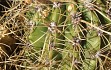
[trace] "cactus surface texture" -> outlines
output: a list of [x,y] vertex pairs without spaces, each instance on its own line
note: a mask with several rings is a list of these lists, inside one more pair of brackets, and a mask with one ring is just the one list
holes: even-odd
[[13,1],[7,1],[8,6],[4,6],[1,2],[0,6],[4,8],[0,12],[0,24],[0,70],[53,70],[111,70],[111,31],[111,0],[17,0]]

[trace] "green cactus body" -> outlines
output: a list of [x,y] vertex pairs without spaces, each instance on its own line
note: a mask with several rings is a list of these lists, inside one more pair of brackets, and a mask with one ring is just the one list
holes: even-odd
[[96,60],[90,59],[86,59],[85,61],[84,59],[83,66],[83,70],[95,70],[96,66]]
[[96,0],[96,2],[97,6],[101,7],[99,9],[103,11],[104,9],[105,11],[105,6],[102,1],[103,0]]
[[[63,17],[65,13],[64,14],[65,10],[65,5],[60,5],[62,6],[53,7],[52,9],[52,13],[50,18],[52,22],[58,23],[56,24],[59,25],[66,19]],[[56,3],[56,2],[55,1],[55,3]],[[59,4],[59,3],[58,2],[58,4]]]
[[111,23],[110,17],[109,19],[105,13],[101,11],[96,9],[96,11],[100,14],[103,19],[104,20],[100,20],[106,23]]
[[[84,65],[84,70],[95,70],[97,62],[97,61],[92,59],[93,56],[95,57],[95,55],[100,49],[101,42],[101,38],[97,35],[97,31],[90,30],[89,34],[88,32],[87,35],[86,44],[84,50],[85,50],[84,54],[85,52],[85,56],[83,57],[85,57],[84,61],[86,61],[82,64]],[[87,59],[87,58],[91,58],[91,59]],[[97,58],[95,58],[95,59],[96,59]]]
[[101,22],[107,23],[111,23],[110,17],[109,14],[105,14],[108,13],[108,9],[106,5],[103,4],[104,1],[100,0],[96,0],[96,3],[99,7],[99,9],[95,9],[95,11],[99,13],[100,16],[101,14],[100,18],[102,19]]
[[87,32],[87,39],[86,40],[87,42],[85,46],[86,51],[89,51],[91,53],[96,53],[99,49],[100,51],[101,38],[97,35],[97,31],[90,30],[88,34]]
[[52,14],[50,19],[54,22],[58,23],[59,19],[61,14],[60,13],[61,9],[59,8],[53,8],[52,10]]
[[[76,5],[70,3],[70,4],[67,5],[67,11],[68,9],[67,14],[69,17],[67,19],[67,24],[65,25],[69,24],[71,24],[67,26],[66,29],[65,33],[66,39],[67,40],[69,41],[69,42],[66,42],[66,48],[69,49],[73,49],[72,52],[73,52],[73,56],[76,58],[78,58],[79,55],[78,50],[74,50],[73,48],[75,47],[73,43],[72,44],[73,41],[74,37],[78,37],[79,31],[80,33],[79,26],[78,24],[80,23],[73,23],[73,17],[72,16],[76,14],[77,14],[77,10]],[[72,41],[71,43],[69,40],[70,40]],[[71,8],[71,9],[70,10],[70,8]],[[75,19],[76,19],[76,18],[75,17]],[[76,22],[76,21],[75,20],[75,22]],[[74,51],[75,51],[75,52],[74,53]]]
[[[65,47],[61,44],[65,43],[61,40],[64,40],[64,36],[62,34],[64,33],[62,31],[63,27],[56,27],[62,24],[62,21],[63,23],[65,19],[63,15],[64,15],[65,7],[65,5],[60,5],[62,6],[54,7],[53,6],[52,13],[50,19],[52,22],[53,23],[55,23],[56,29],[55,27],[55,31],[56,32],[52,33],[52,37],[54,44],[55,48],[59,48],[62,49]],[[50,52],[49,58],[52,59],[57,60],[61,60],[62,58],[62,53],[59,52],[59,51],[51,49]],[[58,4],[59,4],[59,3],[58,2]]]
[[35,48],[37,50],[38,50],[42,49],[44,44],[45,38],[46,37],[45,32],[47,31],[47,27],[40,26],[39,28],[39,24],[38,27],[35,28],[34,31],[30,34],[29,39],[32,44]]
[[[90,26],[86,26],[90,28],[87,29],[92,29],[88,31],[86,37],[87,37],[86,40],[86,44],[88,49],[91,48],[94,48],[92,50],[95,52],[100,49],[101,40],[99,35],[98,37],[98,31],[94,29],[89,27]],[[83,13],[84,17],[84,21],[85,20],[91,23],[96,26],[98,26],[100,23],[99,19],[95,12],[94,11],[90,11],[89,8],[87,11]],[[86,46],[85,45],[85,47],[86,47]],[[90,50],[91,50],[92,49],[90,49]]]
[[[109,36],[111,33],[107,31],[111,31],[109,24],[107,26],[107,23],[111,23],[111,21],[107,14],[103,12],[105,12],[105,8],[103,4],[102,3],[103,0],[71,0],[71,2],[63,3],[65,2],[56,2],[50,1],[54,3],[54,5],[53,7],[51,3],[50,6],[50,12],[48,12],[49,15],[44,18],[42,16],[43,13],[40,11],[31,10],[34,12],[29,12],[25,15],[29,15],[28,18],[28,19],[33,21],[35,24],[36,25],[32,32],[31,32],[29,36],[29,40],[36,50],[37,51],[42,51],[42,55],[39,55],[37,53],[38,58],[40,56],[40,62],[44,61],[42,62],[44,63],[40,63],[40,65],[43,64],[46,69],[50,69],[51,70],[55,69],[68,70],[93,70],[100,69],[96,67],[98,66],[105,65],[105,60],[103,63],[102,61],[102,57],[106,59],[109,57],[109,53],[105,58],[104,51],[106,48],[110,46]],[[97,61],[97,60],[101,59],[101,62]],[[102,24],[103,26],[100,27],[98,26]],[[99,6],[100,3],[100,9],[98,8]],[[100,54],[97,52],[100,51]],[[102,22],[102,20],[104,21],[106,22]],[[100,31],[101,35],[99,33]],[[48,61],[46,60],[47,58],[48,60]]]
[[30,16],[31,21],[35,23],[34,25],[36,25],[36,26],[30,34],[29,37],[29,42],[30,40],[32,47],[33,45],[36,50],[41,50],[43,47],[45,40],[46,34],[45,33],[47,32],[47,28],[44,24],[44,21],[47,21],[43,19],[41,15],[40,16],[40,12],[36,11],[32,16],[31,18]]
[[[80,29],[83,29],[79,26],[81,25],[78,19],[80,19],[81,15],[80,17],[79,14],[76,3],[68,3],[66,8],[67,10],[66,15],[67,13],[67,19],[66,17],[67,23],[66,24],[67,26],[65,31],[66,43],[65,41],[66,48],[64,49],[70,50],[70,53],[72,57],[71,59],[74,60],[72,59],[79,61],[80,61],[80,56],[79,58],[80,54],[80,49],[81,51],[80,47],[81,48],[79,39],[81,36],[80,32],[81,33]],[[73,62],[72,61],[70,65],[71,69],[72,70],[76,70],[78,66],[75,66],[77,65]],[[68,56],[67,58],[69,58]]]
[[[84,52],[85,56],[84,54],[85,60],[84,58],[83,67],[85,64],[84,70],[95,70],[95,68],[97,61],[96,60],[88,59],[86,58],[90,58],[95,55],[95,53],[99,50],[100,50],[101,39],[99,35],[98,37],[98,30],[95,29],[87,25],[88,31],[87,30],[86,40],[86,44],[84,45],[84,49],[85,51]],[[100,24],[100,20],[99,20],[98,16],[94,10],[93,9],[92,11],[93,7],[94,6],[90,7],[90,2],[85,2],[87,3],[83,3],[88,5],[84,5],[83,9],[79,9],[82,11],[84,11],[83,14],[83,16],[84,20],[89,22],[93,25],[98,26]],[[87,63],[88,62],[90,63]]]
[[49,52],[50,54],[49,58],[51,59],[55,59],[53,60],[57,61],[62,59],[62,54],[59,52],[55,50],[52,50]]

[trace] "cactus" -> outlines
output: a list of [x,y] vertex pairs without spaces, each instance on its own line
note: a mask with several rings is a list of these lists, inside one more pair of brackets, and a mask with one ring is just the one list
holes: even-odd
[[[111,59],[110,53],[111,55],[111,46],[110,41],[111,35],[110,31],[111,31],[110,23],[111,23],[110,7],[111,1],[109,0],[59,0],[48,0],[44,1],[36,0],[37,1],[29,0],[25,0],[22,2],[18,3],[17,8],[20,7],[23,12],[21,13],[20,9],[16,11],[14,11],[16,7],[13,8],[7,11],[6,13],[0,20],[4,24],[0,24],[9,30],[9,36],[8,34],[0,39],[1,43],[3,43],[7,45],[12,46],[12,44],[8,44],[6,43],[10,40],[7,39],[19,38],[20,42],[25,42],[25,45],[22,47],[26,46],[30,46],[29,47],[25,47],[24,55],[23,55],[27,60],[23,62],[20,66],[26,67],[26,69],[43,70],[106,70],[111,69],[110,66]],[[8,50],[1,46],[0,51],[1,52],[5,54],[0,54],[2,56],[7,56],[7,60],[11,55],[12,54],[8,55]],[[22,38],[23,37],[16,34],[20,34],[19,29],[25,28],[28,30],[23,30],[24,32],[25,33],[21,35],[27,36]],[[22,22],[19,21],[18,20],[19,17],[23,17]],[[7,16],[7,12],[9,13],[10,11],[15,12],[8,15]],[[21,23],[22,23],[22,26],[18,27],[20,22]],[[9,51],[13,52],[12,47]],[[7,19],[7,22],[3,22],[3,21]],[[2,32],[1,30],[0,35],[1,36],[2,36]],[[16,28],[16,24],[15,21],[18,23]],[[12,16],[10,20],[9,17]],[[16,44],[16,41],[13,43]],[[20,12],[20,14],[19,15],[19,10]],[[13,24],[11,24],[12,22],[13,21]],[[30,62],[26,61],[29,60]],[[13,15],[15,13],[14,17]],[[5,18],[7,18],[6,19],[2,19]],[[23,5],[22,7],[20,6]],[[16,20],[12,20],[13,19],[14,19]]]
[[[98,0],[99,1],[91,0],[80,0],[76,1],[68,1],[70,2],[65,1],[51,2],[53,3],[52,6],[49,6],[50,8],[49,16],[45,17],[48,18],[48,25],[50,25],[45,27],[49,29],[47,30],[42,27],[41,28],[47,31],[43,31],[41,36],[39,30],[34,32],[38,32],[41,37],[44,33],[49,33],[50,39],[47,39],[50,41],[49,45],[47,43],[47,45],[49,48],[49,59],[53,61],[61,61],[59,64],[55,64],[59,66],[60,63],[60,67],[60,68],[65,70],[61,65],[66,66],[70,69],[75,70],[84,68],[82,69],[85,70],[92,70],[101,69],[101,64],[102,65],[104,66],[102,61],[105,61],[101,58],[102,54],[103,56],[102,51],[103,53],[102,48],[108,47],[110,48],[108,44],[109,44],[109,37],[106,35],[104,34],[111,34],[106,30],[110,28],[105,27],[107,29],[101,28],[106,25],[110,22],[110,18],[104,13],[105,8],[104,1]],[[40,45],[43,47],[43,44],[40,44],[40,42],[40,41],[44,41],[41,43],[45,43],[45,39],[43,36],[44,39],[39,41],[38,40],[39,45],[35,43],[36,47],[36,49]],[[47,22],[47,20],[45,19],[39,18],[42,19],[40,22]],[[97,8],[98,4],[100,4],[100,9]],[[105,23],[106,21],[106,24],[102,23],[103,19],[102,21],[103,18]],[[31,41],[35,39],[33,35]],[[63,61],[65,60],[69,60],[69,62],[67,61]],[[55,66],[53,67],[57,68],[59,67]],[[66,50],[69,52],[64,52]],[[36,20],[37,22],[40,20]],[[38,35],[38,37],[39,39],[40,37]],[[104,67],[102,68],[103,70],[104,68]],[[102,27],[100,26],[103,25]],[[36,30],[36,28],[34,29]],[[37,37],[37,35],[35,36]],[[105,56],[104,58],[106,58]],[[99,61],[99,65],[98,63]],[[65,64],[66,63],[68,64]]]

